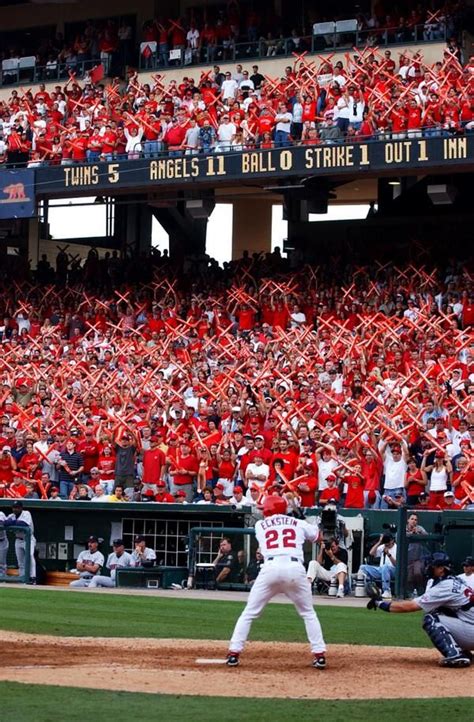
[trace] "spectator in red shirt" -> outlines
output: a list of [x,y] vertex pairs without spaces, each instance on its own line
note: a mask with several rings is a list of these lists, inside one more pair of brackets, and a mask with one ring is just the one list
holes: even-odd
[[194,484],[198,471],[198,462],[195,456],[191,454],[190,445],[188,441],[182,441],[177,454],[175,463],[171,467],[169,473],[172,478],[173,486],[179,491],[185,493],[187,502],[192,502],[194,495]]

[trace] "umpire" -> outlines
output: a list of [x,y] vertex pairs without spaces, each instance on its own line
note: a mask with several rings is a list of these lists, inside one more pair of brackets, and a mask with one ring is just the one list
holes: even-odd
[[449,558],[444,552],[436,552],[427,561],[427,573],[430,580],[424,593],[413,600],[388,602],[383,600],[375,584],[371,589],[371,599],[367,605],[368,609],[381,609],[386,612],[397,613],[415,612],[421,610],[425,612],[422,626],[434,645],[442,654],[441,666],[452,667],[468,667],[472,664],[474,645],[474,592],[461,578],[451,574],[451,563]]

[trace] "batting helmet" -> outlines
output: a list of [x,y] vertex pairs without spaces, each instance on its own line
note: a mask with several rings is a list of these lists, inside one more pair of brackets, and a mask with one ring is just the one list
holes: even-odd
[[273,495],[266,497],[263,506],[263,513],[265,517],[277,514],[286,514],[287,510],[287,504],[286,500],[279,496]]
[[433,569],[436,567],[444,567],[449,573],[451,570],[451,561],[448,555],[444,552],[434,552],[431,556],[427,557],[425,561],[425,567],[428,577],[433,577]]

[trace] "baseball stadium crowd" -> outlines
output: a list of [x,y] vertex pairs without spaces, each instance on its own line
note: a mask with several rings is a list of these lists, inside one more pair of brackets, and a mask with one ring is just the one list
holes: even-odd
[[474,503],[474,284],[471,267],[454,261],[443,267],[431,267],[420,258],[412,264],[340,265],[334,258],[323,267],[290,268],[277,250],[265,258],[247,255],[221,269],[206,258],[192,262],[192,271],[176,276],[166,258],[158,258],[141,282],[124,275],[132,262],[90,252],[84,266],[72,268],[67,254],[60,250],[55,272],[43,257],[34,280],[2,281],[0,341],[0,495],[11,497],[121,502],[125,500],[259,506],[268,490],[281,490],[291,503],[306,507],[330,503],[345,508],[395,508],[404,503],[420,509],[467,508]]
[[422,51],[395,53],[370,47],[357,50],[343,61],[297,54],[281,78],[265,76],[256,64],[252,68],[215,66],[196,78],[188,75],[179,82],[166,82],[164,76],[154,75],[152,83],[141,83],[138,73],[131,71],[125,85],[116,79],[107,85],[102,83],[103,67],[99,66],[89,71],[80,82],[71,70],[68,82],[48,92],[43,83],[35,90],[13,89],[9,99],[0,101],[0,163],[16,166],[70,165],[87,162],[148,159],[165,154],[172,156],[218,153],[279,147],[457,135],[474,129],[474,56],[463,63],[458,45],[453,40],[435,64],[424,63]]
[[463,3],[438,3],[436,9],[423,3],[406,2],[396,8],[380,2],[370,10],[359,5],[356,17],[353,8],[339,6],[337,14],[327,12],[327,8],[313,7],[306,3],[306,19],[301,23],[293,18],[288,20],[275,16],[274,3],[259,3],[258,8],[241,9],[236,1],[223,5],[188,8],[183,18],[158,16],[147,20],[140,29],[133,14],[65,23],[56,33],[49,27],[29,28],[27,32],[0,33],[0,64],[6,61],[0,76],[0,85],[18,82],[14,60],[27,57],[35,60],[35,78],[43,81],[66,78],[69,72],[75,72],[78,77],[98,63],[103,63],[106,76],[123,75],[127,66],[164,67],[171,65],[246,59],[261,56],[272,57],[307,50],[324,50],[326,46],[341,45],[347,36],[353,45],[356,34],[342,35],[319,35],[318,24],[351,17],[356,21],[357,35],[365,44],[423,42],[458,36],[465,14]]

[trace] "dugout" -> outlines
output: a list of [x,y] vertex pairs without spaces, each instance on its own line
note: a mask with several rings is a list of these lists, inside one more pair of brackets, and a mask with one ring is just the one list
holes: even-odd
[[[225,528],[234,528],[237,536],[239,531],[252,524],[249,507],[239,510],[217,506],[140,503],[123,503],[117,504],[70,501],[54,502],[24,499],[24,504],[33,517],[38,556],[47,571],[64,571],[74,567],[77,556],[85,547],[87,538],[93,534],[103,539],[100,549],[106,556],[112,550],[111,543],[114,538],[124,537],[127,549],[133,549],[133,536],[144,533],[148,545],[156,550],[158,567],[187,569],[190,530],[195,527],[208,527],[212,529],[207,538],[199,562],[211,562],[217,551],[218,544]],[[460,563],[465,556],[474,553],[474,512],[467,511],[445,512],[431,512],[417,511],[420,523],[429,534],[441,534],[446,552],[452,557],[456,570],[460,571]],[[363,510],[365,546],[384,530],[384,524],[397,525],[398,512],[390,510],[383,511]],[[8,514],[11,510],[12,500],[0,498],[0,510]],[[361,514],[360,510],[343,509],[341,514],[345,517],[354,517]],[[308,515],[318,515],[320,510],[308,510]]]

